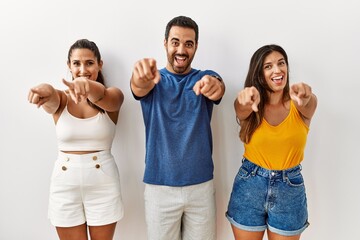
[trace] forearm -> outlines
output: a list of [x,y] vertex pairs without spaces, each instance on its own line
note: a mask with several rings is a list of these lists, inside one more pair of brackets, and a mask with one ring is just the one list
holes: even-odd
[[238,98],[236,98],[234,102],[234,110],[235,108],[236,117],[241,121],[246,119],[253,111],[250,105],[245,105],[245,106],[240,104],[238,100]]
[[306,118],[310,120],[314,114],[317,106],[317,98],[315,94],[311,93],[311,95],[309,101],[303,106],[297,106],[299,105],[295,103],[299,112]]
[[50,114],[54,114],[59,109],[60,103],[60,94],[61,94],[59,90],[53,89],[53,91],[51,95],[49,96],[49,100],[45,102],[42,106],[45,111]]
[[90,80],[88,80],[89,84],[89,90],[87,98],[91,101],[91,102],[96,104],[99,101],[103,99],[106,93],[106,89],[104,85],[98,82]]
[[216,101],[222,98],[225,92],[225,85],[222,79],[220,79],[216,77],[212,76],[212,77],[216,79],[217,86],[218,90],[215,92],[217,93],[213,95],[215,96],[212,96],[211,100]]

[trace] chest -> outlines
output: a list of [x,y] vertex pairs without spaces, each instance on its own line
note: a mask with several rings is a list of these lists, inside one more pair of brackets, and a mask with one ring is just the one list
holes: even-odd
[[72,102],[69,102],[68,106],[68,110],[71,115],[77,118],[84,119],[90,118],[96,116],[99,112],[98,110],[88,105],[87,101],[76,104]]
[[290,112],[290,102],[288,102],[284,104],[270,105],[270,104],[265,106],[264,118],[270,125],[275,126],[276,126],[282,123],[288,116]]

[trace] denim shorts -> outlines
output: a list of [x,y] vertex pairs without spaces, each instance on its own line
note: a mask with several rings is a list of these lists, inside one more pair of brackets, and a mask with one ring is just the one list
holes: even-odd
[[272,232],[285,236],[291,236],[301,234],[309,224],[308,221],[307,202],[304,183],[301,171],[301,165],[288,169],[279,171],[265,169],[255,164],[244,158],[238,173],[235,178],[226,216],[232,225],[240,229],[247,231],[263,231],[267,228]]

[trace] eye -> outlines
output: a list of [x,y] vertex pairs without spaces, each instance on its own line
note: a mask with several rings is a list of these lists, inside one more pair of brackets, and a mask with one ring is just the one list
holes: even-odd
[[79,66],[81,64],[77,61],[75,61],[71,63],[73,64],[71,65],[75,66]]
[[87,66],[91,66],[95,63],[93,61],[89,61],[88,63],[87,61]]
[[172,44],[171,45],[174,47],[175,47],[179,46],[179,42],[174,41],[170,43]]
[[266,65],[265,64],[264,69],[269,70],[273,67],[270,65]]
[[279,63],[279,67],[280,66],[286,65],[286,62],[284,61],[280,61]]
[[191,41],[189,41],[185,43],[185,45],[187,48],[191,48],[194,47],[194,43]]

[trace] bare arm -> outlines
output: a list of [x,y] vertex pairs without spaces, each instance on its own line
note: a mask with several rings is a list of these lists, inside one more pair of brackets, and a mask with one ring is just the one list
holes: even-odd
[[253,111],[257,112],[258,111],[258,107],[257,107],[260,102],[260,96],[258,90],[254,87],[247,87],[239,92],[237,97],[234,102],[234,106],[237,118],[241,121],[246,119]]
[[[90,93],[93,91],[90,91],[88,98],[91,102],[108,112],[115,112],[119,111],[121,107],[124,100],[124,96],[122,92],[119,88],[113,87],[105,88],[102,84],[95,82],[92,81],[90,85],[94,85],[97,84],[89,89],[93,89],[94,93]],[[102,90],[96,90],[96,88],[102,88]],[[98,93],[102,93],[101,97]]]
[[58,110],[60,106],[61,98],[61,91],[55,89],[49,84],[44,83],[30,89],[28,96],[29,103],[36,104],[38,108],[42,106],[45,111],[50,114],[55,114]]
[[148,58],[137,61],[135,64],[130,82],[130,86],[132,91],[136,96],[141,97],[142,97],[148,94],[160,80],[160,74],[158,70],[157,71],[156,61],[153,59],[146,59]]
[[290,89],[290,96],[291,98],[294,102],[296,107],[303,117],[305,122],[309,125],[310,121],[314,114],[317,106],[317,99],[316,95],[312,93],[312,90],[310,86],[304,83],[296,83],[298,84],[293,84]]
[[93,103],[108,112],[118,112],[123,102],[124,98],[123,94],[121,90],[115,87],[111,87],[107,88],[100,83],[83,77],[79,77],[70,82],[63,79],[63,83],[68,87],[70,94],[75,103],[89,99]]

